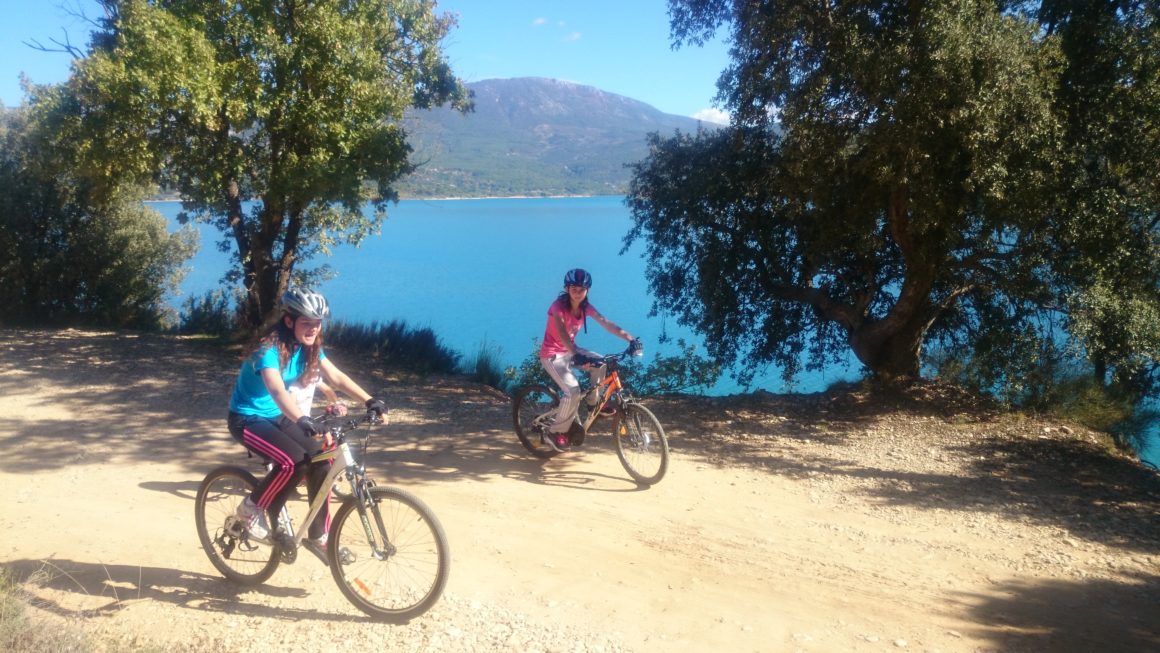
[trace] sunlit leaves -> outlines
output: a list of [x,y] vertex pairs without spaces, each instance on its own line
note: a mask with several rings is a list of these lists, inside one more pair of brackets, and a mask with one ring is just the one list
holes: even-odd
[[[1119,319],[1133,310],[1147,315],[1158,299],[1157,229],[1160,93],[1155,2],[1058,0],[1036,4],[961,0],[923,3],[706,0],[670,0],[674,41],[695,44],[724,29],[731,44],[731,64],[721,75],[719,96],[734,117],[733,133],[657,139],[649,158],[637,166],[629,201],[637,225],[628,238],[646,241],[650,281],[660,308],[705,333],[710,351],[727,361],[776,362],[791,373],[807,348],[816,362],[848,346],[874,372],[889,376],[917,373],[922,344],[932,339],[961,355],[1020,361],[1025,371],[1056,337],[1041,316],[1074,314],[1074,332],[1099,370],[1135,369],[1148,339],[1138,321]],[[1029,339],[1018,357],[1006,346],[1021,338]]]
[[[375,230],[394,194],[393,184],[410,169],[409,150],[400,122],[405,108],[450,103],[459,109],[469,106],[468,94],[447,65],[440,46],[455,20],[437,14],[430,0],[320,0],[312,2],[242,0],[235,2],[108,0],[116,17],[74,80],[87,111],[83,126],[94,143],[87,157],[108,176],[150,175],[181,192],[189,215],[215,224],[238,256],[239,269],[230,277],[242,280],[249,295],[248,323],[258,324],[294,275],[309,272],[299,265],[315,253],[326,253],[335,242],[357,242]],[[363,210],[368,198],[377,205],[369,217]]]

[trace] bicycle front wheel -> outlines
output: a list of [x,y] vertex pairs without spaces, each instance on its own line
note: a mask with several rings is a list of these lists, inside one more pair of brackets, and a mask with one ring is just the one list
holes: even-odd
[[615,427],[613,436],[615,441],[617,454],[623,466],[632,478],[641,484],[650,485],[660,481],[668,469],[669,448],[667,438],[657,418],[644,406],[634,403],[626,403]]
[[252,474],[240,467],[224,466],[211,471],[200,484],[195,501],[195,518],[199,539],[213,566],[227,578],[241,584],[251,585],[263,583],[275,572],[280,560],[278,547],[250,540],[235,515],[238,505],[253,492],[258,483]]
[[365,506],[365,519],[360,518],[359,500],[355,497],[345,500],[332,521],[328,545],[328,558],[334,578],[345,597],[366,614],[384,621],[403,623],[429,610],[439,598],[447,582],[450,565],[450,551],[442,526],[429,508],[409,492],[396,488],[374,487],[369,489]]
[[558,395],[546,386],[541,384],[532,384],[519,387],[513,398],[513,414],[514,428],[521,443],[528,451],[541,458],[550,458],[556,455],[556,451],[542,441],[541,437],[548,425],[545,415],[557,407],[559,403]]

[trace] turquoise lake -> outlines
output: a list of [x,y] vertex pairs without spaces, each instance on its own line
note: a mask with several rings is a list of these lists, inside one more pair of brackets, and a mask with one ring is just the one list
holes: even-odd
[[[411,327],[430,327],[444,344],[471,361],[482,346],[492,349],[505,365],[515,365],[527,357],[543,333],[548,305],[562,288],[563,272],[574,267],[586,268],[595,278],[589,299],[605,316],[644,340],[647,356],[677,354],[676,339],[680,337],[704,350],[702,340],[677,324],[672,316],[648,317],[651,308],[641,244],[620,255],[632,219],[621,197],[456,200],[405,200],[391,207],[379,235],[369,237],[360,247],[339,246],[330,258],[311,261],[310,266],[328,263],[338,274],[315,289],[327,295],[335,319],[364,323],[403,320]],[[232,258],[215,247],[221,234],[202,225],[201,248],[172,305],[219,287]],[[768,368],[749,389],[763,388],[772,392],[815,392],[834,382],[858,378],[860,367],[851,356],[846,365],[801,375],[791,388],[782,383],[778,369]],[[624,343],[593,322],[577,337],[579,344],[606,354],[623,349]],[[721,395],[745,391],[726,375],[707,393]],[[151,204],[174,223],[181,206],[175,201]],[[1160,465],[1160,434],[1153,434],[1152,443],[1143,456]],[[662,344],[661,335],[666,333],[672,341]]]

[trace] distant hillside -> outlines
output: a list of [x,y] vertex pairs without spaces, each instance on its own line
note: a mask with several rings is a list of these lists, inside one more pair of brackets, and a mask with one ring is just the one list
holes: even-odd
[[668,135],[678,129],[686,133],[717,126],[685,117],[667,114],[639,101],[573,83],[542,78],[491,79],[467,85],[475,94],[475,112],[465,115],[446,109],[412,112],[407,119],[408,140],[415,149],[413,160],[421,164],[419,170],[398,187],[403,198],[442,197],[601,195],[625,193],[630,175],[626,165],[642,159],[647,153],[646,136],[650,131]]

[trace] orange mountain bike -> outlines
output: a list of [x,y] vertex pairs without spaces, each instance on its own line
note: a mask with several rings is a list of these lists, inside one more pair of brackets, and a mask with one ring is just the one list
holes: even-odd
[[[607,366],[606,375],[600,383],[588,390],[586,397],[595,393],[596,403],[583,415],[585,401],[568,435],[573,447],[582,445],[590,428],[601,416],[611,413],[613,437],[618,457],[629,475],[639,483],[646,485],[656,484],[668,470],[669,445],[662,427],[654,414],[632,397],[622,383],[618,370],[620,360],[639,352],[631,346],[623,352],[607,356],[591,363]],[[536,383],[522,386],[513,394],[513,416],[515,432],[523,446],[537,457],[550,458],[559,454],[543,440],[548,427],[554,420],[559,404],[558,389]]]

